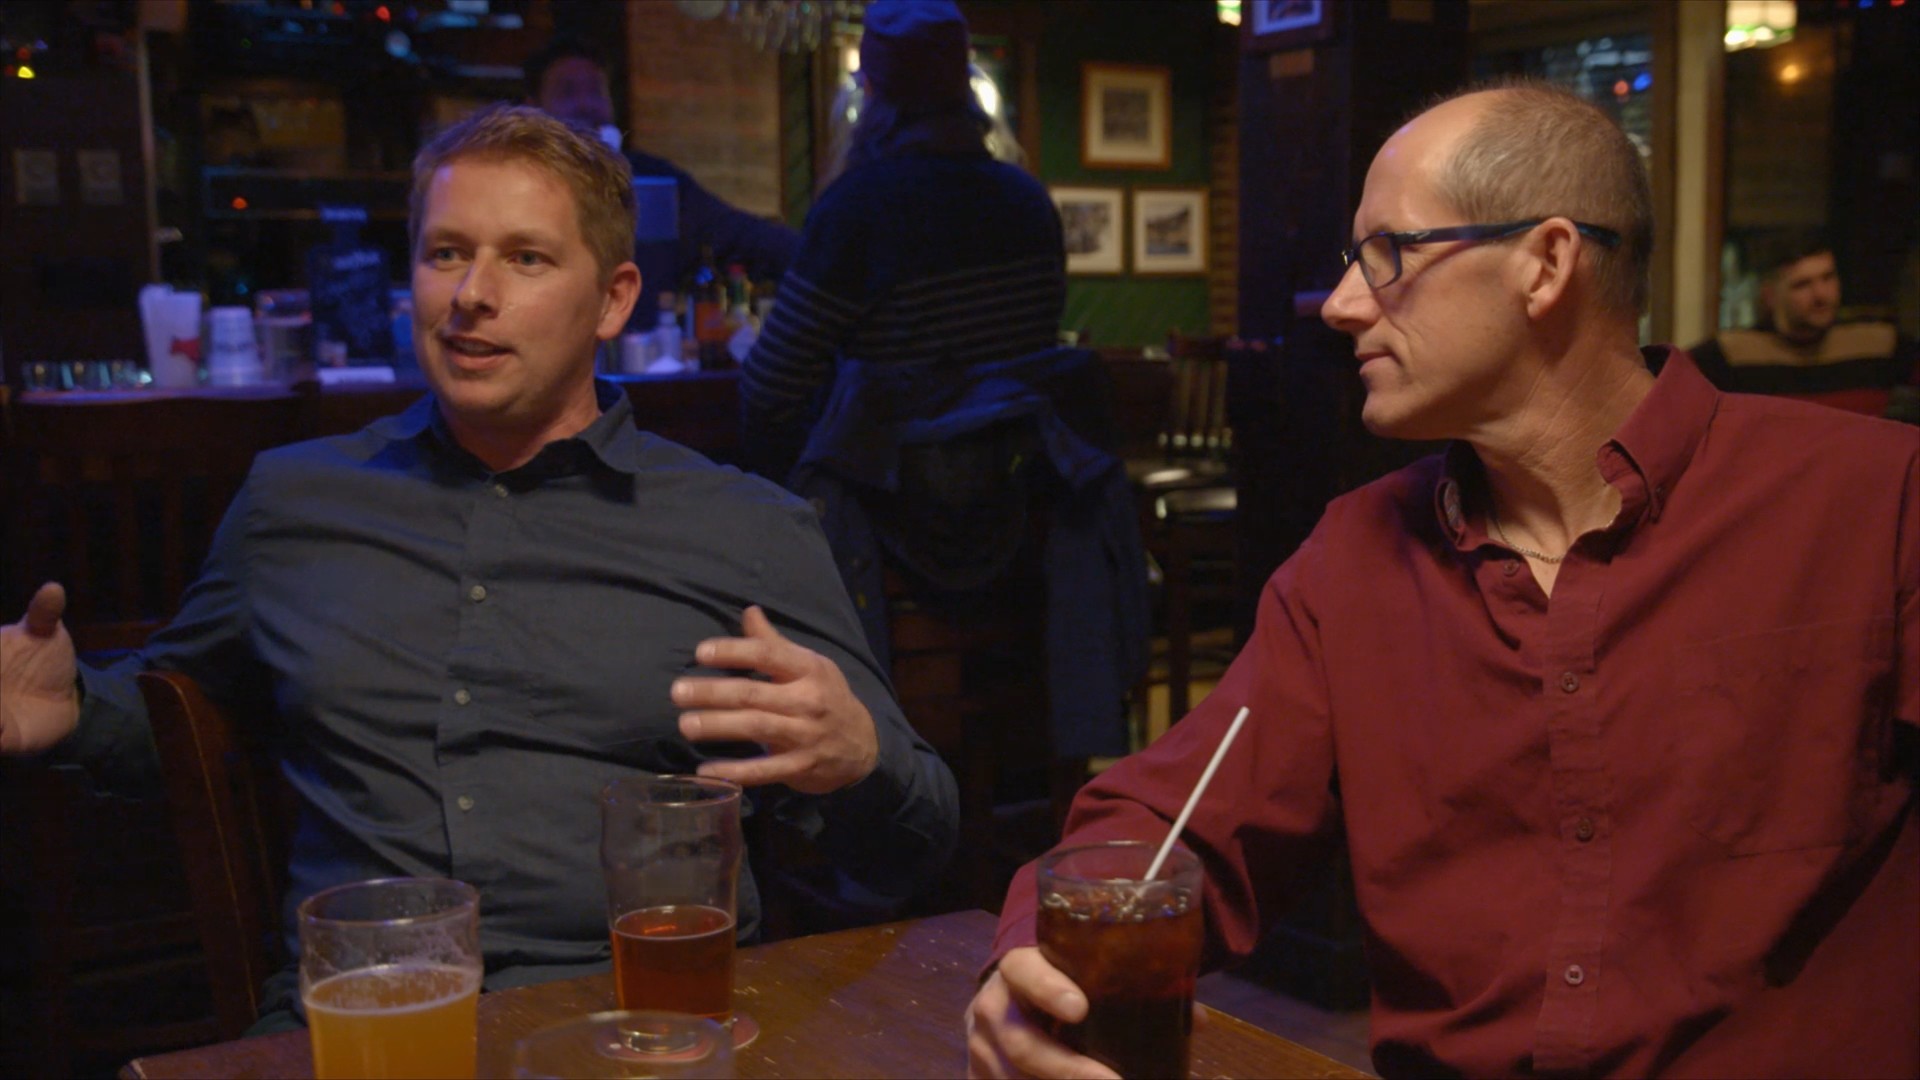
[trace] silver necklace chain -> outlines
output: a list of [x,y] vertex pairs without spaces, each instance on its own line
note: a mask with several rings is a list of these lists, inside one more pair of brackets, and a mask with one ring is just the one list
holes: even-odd
[[1489,517],[1495,533],[1502,542],[1521,555],[1549,564],[1561,564],[1567,555],[1554,556],[1524,547],[1512,541],[1505,532],[1498,517],[1497,511],[1489,502]]

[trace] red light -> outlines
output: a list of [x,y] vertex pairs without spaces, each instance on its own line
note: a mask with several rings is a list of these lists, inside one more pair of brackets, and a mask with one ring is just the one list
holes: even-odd
[[382,5],[375,8],[375,15],[378,20],[384,22],[391,22],[391,13],[389,7]]
[[1628,82],[1624,80],[1618,80],[1613,87],[1613,91],[1617,97],[1624,97],[1628,95],[1630,91],[1630,86]]
[[243,197],[237,196],[232,199],[230,204],[232,209],[238,211],[243,211],[249,208],[248,200]]
[[346,14],[345,5],[342,3],[336,2],[331,5],[330,12],[334,15],[339,16]]
[[32,49],[28,46],[22,46],[17,49],[15,54],[17,59],[23,63],[31,59]]

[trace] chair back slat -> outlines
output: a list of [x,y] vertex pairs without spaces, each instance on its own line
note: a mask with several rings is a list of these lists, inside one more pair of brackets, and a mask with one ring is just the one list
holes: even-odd
[[190,677],[171,671],[147,671],[138,676],[161,761],[169,814],[182,855],[193,910],[208,968],[208,982],[222,1039],[238,1038],[258,1017],[260,985],[280,964],[277,907],[285,886],[285,840],[291,819],[284,783],[264,746],[207,697]]
[[259,450],[298,439],[302,431],[301,397],[285,391],[245,397],[137,397],[125,401],[23,400],[11,402],[12,437],[8,444],[9,507],[21,520],[12,529],[6,601],[17,609],[43,580],[58,580],[68,588],[70,627],[79,643],[112,637],[117,648],[141,642],[140,624],[153,629],[170,617],[208,550],[216,526]]

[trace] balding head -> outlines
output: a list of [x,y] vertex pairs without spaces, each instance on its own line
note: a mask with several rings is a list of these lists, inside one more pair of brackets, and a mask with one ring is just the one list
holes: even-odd
[[1595,243],[1587,246],[1598,302],[1609,310],[1637,317],[1646,308],[1653,241],[1652,197],[1646,172],[1635,145],[1606,113],[1564,89],[1538,81],[1512,81],[1463,91],[1425,110],[1390,139],[1382,154],[1401,142],[1404,149],[1426,151],[1426,179],[1437,195],[1461,214],[1463,221],[1487,223],[1562,216],[1612,229],[1622,237],[1620,248],[1610,251]]

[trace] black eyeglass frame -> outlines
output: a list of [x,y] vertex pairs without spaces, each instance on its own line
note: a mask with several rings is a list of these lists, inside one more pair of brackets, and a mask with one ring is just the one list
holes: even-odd
[[[1408,231],[1383,231],[1368,235],[1341,253],[1344,267],[1350,268],[1358,261],[1364,279],[1370,288],[1378,290],[1396,282],[1402,274],[1401,247],[1420,244],[1449,241],[1481,241],[1503,238],[1535,227],[1550,219],[1537,218],[1503,223],[1467,225]],[[1360,250],[1369,242],[1381,238],[1388,240],[1393,262],[1393,272],[1385,281],[1375,282],[1365,263],[1359,256]],[[1618,247],[1622,239],[1619,233],[1606,227],[1572,220],[1579,233],[1610,249]]]

